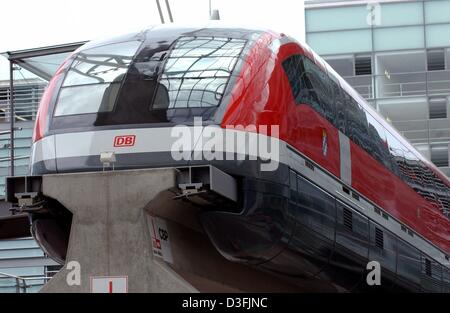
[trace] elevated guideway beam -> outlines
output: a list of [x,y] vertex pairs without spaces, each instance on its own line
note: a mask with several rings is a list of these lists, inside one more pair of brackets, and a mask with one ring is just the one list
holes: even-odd
[[[177,184],[177,170],[173,168],[159,169],[47,175],[42,176],[42,195],[57,200],[73,214],[65,267],[44,286],[41,292],[91,292],[91,277],[127,277],[129,292],[224,292],[243,291],[250,292],[289,291],[301,291],[299,288],[270,275],[249,267],[228,261],[217,252],[203,232],[197,218],[200,210],[183,200],[175,200]],[[79,285],[69,285],[68,280],[73,272],[66,265],[75,260],[80,266],[81,281]],[[162,247],[159,252],[155,248],[155,239]]]

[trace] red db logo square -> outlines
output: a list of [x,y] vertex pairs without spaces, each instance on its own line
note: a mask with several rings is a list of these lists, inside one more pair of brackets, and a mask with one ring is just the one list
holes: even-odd
[[114,139],[114,147],[127,147],[134,146],[135,144],[135,140],[136,136],[134,135],[128,135],[124,136],[116,136]]

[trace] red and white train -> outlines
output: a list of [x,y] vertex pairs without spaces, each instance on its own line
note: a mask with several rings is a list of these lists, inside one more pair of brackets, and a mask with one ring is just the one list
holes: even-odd
[[[106,151],[115,152],[115,169],[211,165],[232,176],[238,183],[238,201],[231,205],[209,207],[202,210],[199,216],[205,231],[217,250],[227,259],[248,264],[286,277],[315,277],[351,288],[365,285],[366,264],[370,261],[378,261],[382,267],[383,286],[414,291],[450,292],[450,180],[421,155],[323,60],[306,45],[281,34],[266,30],[234,28],[214,25],[206,27],[157,26],[142,32],[105,41],[87,43],[67,59],[50,82],[41,102],[33,139],[31,175],[103,170],[99,155]],[[170,152],[176,139],[171,134],[173,127],[181,124],[200,133],[208,127],[221,128],[224,133],[231,132],[229,126],[254,126],[253,137],[263,141],[272,134],[257,133],[262,125],[278,125],[279,163],[275,171],[260,170],[264,160],[245,157],[221,160],[193,159],[175,160]],[[35,234],[40,232],[39,219],[52,219],[67,232],[68,219],[50,204],[45,214],[32,213]],[[193,141],[192,154],[204,148]],[[194,117],[201,117],[205,125],[195,126]],[[41,243],[52,251],[51,243]]]

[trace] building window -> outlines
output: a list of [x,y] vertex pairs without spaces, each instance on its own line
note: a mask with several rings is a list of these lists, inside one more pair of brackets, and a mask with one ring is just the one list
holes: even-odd
[[449,70],[450,70],[450,48],[448,49],[446,49],[446,69]]
[[443,49],[439,49],[437,50],[428,50],[427,53],[427,67],[428,71],[436,71],[445,70],[445,53]]
[[3,88],[1,89],[0,90],[0,121],[5,121],[6,115],[6,111],[8,110],[9,104],[9,99],[8,101],[9,95],[9,91],[7,88]]
[[333,58],[325,58],[325,60],[337,73],[343,77],[355,76],[354,75],[354,60],[353,56],[341,56],[343,57]]
[[429,100],[429,118],[432,119],[447,118],[447,98],[443,97],[430,97]]
[[360,75],[371,75],[372,73],[372,61],[371,56],[356,56],[355,59],[355,75],[359,76]]
[[[420,51],[408,51],[381,53],[376,55],[377,91],[377,98],[411,96],[417,96],[426,94],[427,79],[426,72],[426,52],[422,50]],[[441,86],[433,85],[432,88],[442,88]]]
[[436,166],[441,167],[448,167],[449,165],[449,145],[447,144],[441,144],[437,145],[432,145],[431,148],[431,160]]

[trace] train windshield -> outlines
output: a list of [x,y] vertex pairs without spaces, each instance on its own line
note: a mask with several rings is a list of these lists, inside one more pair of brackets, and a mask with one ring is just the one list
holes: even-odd
[[189,117],[202,115],[204,119],[211,118],[222,99],[233,71],[246,44],[246,40],[241,39],[199,36],[183,36],[171,42],[145,43],[141,48],[142,41],[133,41],[110,44],[81,51],[75,56],[60,89],[52,120],[52,129],[85,126],[98,126],[139,124],[173,122],[185,122]]
[[163,93],[167,93],[167,98],[156,98],[163,101],[154,101],[152,109],[171,108],[213,107],[218,105],[224,93],[225,88],[245,43],[244,40],[226,38],[202,37],[184,37],[177,41],[167,60],[160,80],[160,84],[159,88],[163,89]]
[[113,111],[115,100],[121,83],[141,42],[135,41],[127,42],[114,44],[103,46],[82,51],[76,56],[66,76],[60,91],[58,103],[56,107],[54,115],[58,116]]

